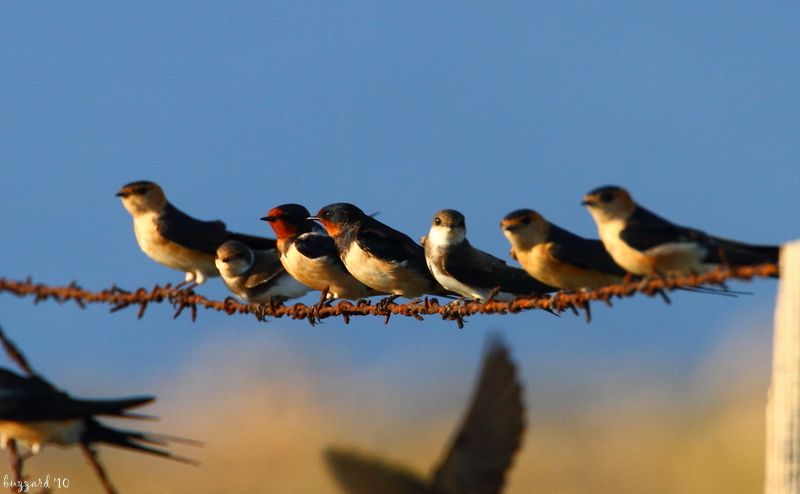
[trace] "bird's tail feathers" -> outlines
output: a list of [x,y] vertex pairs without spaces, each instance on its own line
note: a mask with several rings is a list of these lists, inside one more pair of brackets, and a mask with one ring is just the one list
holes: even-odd
[[155,417],[142,414],[133,413],[129,413],[127,409],[136,408],[151,403],[156,399],[152,396],[143,396],[139,397],[135,397],[119,399],[97,400],[73,400],[73,404],[78,408],[85,409],[88,415],[103,415],[129,418],[148,419],[155,419]]
[[718,255],[720,264],[737,265],[750,265],[766,263],[778,263],[780,246],[768,245],[754,245],[716,237],[711,237],[712,249],[716,248],[717,252],[712,253],[712,255]]
[[163,448],[171,442],[177,442],[196,446],[202,443],[188,439],[158,434],[154,434],[110,428],[92,420],[83,438],[85,442],[90,443],[97,442],[166,458],[183,463],[196,465],[200,464],[195,460],[174,454],[168,450]]

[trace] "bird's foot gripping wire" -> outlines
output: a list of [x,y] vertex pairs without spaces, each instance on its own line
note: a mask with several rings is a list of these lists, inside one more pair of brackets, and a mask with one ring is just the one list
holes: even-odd
[[385,298],[380,301],[376,306],[376,314],[384,315],[385,319],[384,323],[387,325],[392,313],[390,307],[393,302],[402,295],[395,294]]
[[332,303],[337,299],[329,296],[329,286],[320,291],[320,296],[317,303],[309,308],[308,316],[307,316],[309,323],[313,326],[318,323],[321,323],[320,313],[324,307],[332,307]]

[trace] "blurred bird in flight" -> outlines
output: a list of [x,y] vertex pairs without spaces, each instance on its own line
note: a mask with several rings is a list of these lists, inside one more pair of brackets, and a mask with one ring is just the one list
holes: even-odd
[[472,398],[465,415],[444,456],[430,477],[426,478],[378,458],[362,455],[351,450],[331,447],[326,450],[325,458],[330,469],[344,493],[351,494],[495,494],[501,492],[514,456],[520,446],[525,428],[525,410],[522,400],[522,386],[518,378],[515,364],[511,361],[507,347],[499,339],[490,339]]
[[192,460],[176,455],[164,448],[169,442],[178,442],[195,445],[200,445],[195,441],[169,436],[115,428],[104,425],[98,420],[98,416],[127,419],[151,419],[152,417],[132,413],[128,410],[154,402],[155,397],[147,396],[112,399],[77,399],[60,390],[31,370],[21,353],[0,329],[0,340],[13,359],[21,363],[28,375],[24,376],[0,367],[0,446],[7,448],[11,440],[28,450],[30,455],[38,453],[44,445],[52,444],[64,447],[78,445],[89,460],[107,491],[111,494],[115,491],[97,457],[95,445],[104,444],[192,464],[197,464]]

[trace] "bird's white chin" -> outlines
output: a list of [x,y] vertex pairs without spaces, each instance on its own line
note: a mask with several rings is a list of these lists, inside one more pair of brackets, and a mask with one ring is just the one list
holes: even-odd
[[250,266],[246,262],[237,260],[226,263],[216,258],[215,265],[223,278],[231,278],[239,276],[249,270]]
[[429,243],[433,247],[438,247],[457,244],[463,241],[465,237],[465,231],[460,228],[455,228],[433,225],[430,230],[426,240],[426,244]]

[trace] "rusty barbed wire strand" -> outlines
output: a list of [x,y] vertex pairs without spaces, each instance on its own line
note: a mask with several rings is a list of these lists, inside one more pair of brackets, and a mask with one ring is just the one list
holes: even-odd
[[436,298],[422,298],[398,305],[392,296],[373,305],[368,299],[355,302],[343,300],[334,303],[322,301],[314,305],[296,304],[286,305],[276,301],[262,305],[241,303],[229,297],[222,301],[211,300],[195,292],[194,287],[184,288],[170,285],[156,285],[151,289],[140,288],[134,291],[124,290],[115,285],[108,289],[95,292],[83,289],[75,281],[66,286],[51,286],[34,282],[30,279],[23,281],[0,278],[0,293],[7,292],[23,297],[34,297],[34,303],[52,299],[59,303],[74,302],[84,309],[87,304],[112,304],[112,313],[131,306],[139,306],[138,319],[143,316],[148,304],[169,302],[175,310],[174,318],[178,317],[185,309],[189,309],[192,320],[196,320],[198,307],[233,314],[252,314],[261,322],[269,317],[278,318],[304,319],[313,325],[321,320],[332,317],[342,317],[346,324],[353,316],[381,316],[387,323],[392,314],[424,320],[424,316],[439,315],[444,319],[455,321],[462,328],[465,317],[477,314],[506,314],[537,309],[559,313],[570,310],[578,315],[582,310],[588,314],[590,301],[602,301],[609,305],[614,298],[626,298],[641,294],[652,297],[660,294],[669,303],[666,293],[678,289],[690,289],[711,286],[720,287],[718,293],[725,294],[727,289],[725,282],[730,279],[743,280],[777,276],[779,271],[776,263],[751,266],[724,267],[699,275],[639,280],[603,287],[592,291],[564,292],[542,296],[521,296],[512,301],[489,300],[485,302],[461,300],[441,304]]

